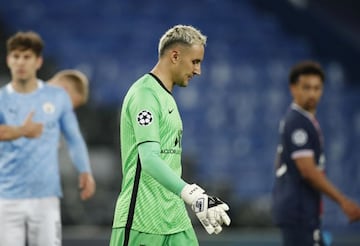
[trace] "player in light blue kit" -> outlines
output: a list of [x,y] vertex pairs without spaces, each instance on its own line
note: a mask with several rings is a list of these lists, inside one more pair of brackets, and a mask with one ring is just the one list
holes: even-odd
[[7,40],[7,64],[11,73],[11,81],[0,90],[0,246],[24,246],[27,240],[28,245],[44,246],[61,245],[61,230],[60,203],[59,199],[62,195],[58,162],[58,149],[60,134],[64,135],[73,162],[79,173],[79,187],[83,201],[89,198],[95,193],[95,184],[91,171],[87,148],[80,131],[70,98],[63,89],[48,85],[36,77],[37,71],[42,65],[42,56],[43,42],[40,36],[33,32],[18,32]]

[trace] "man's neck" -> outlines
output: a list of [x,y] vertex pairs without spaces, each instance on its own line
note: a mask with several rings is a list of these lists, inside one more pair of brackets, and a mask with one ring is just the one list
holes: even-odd
[[315,117],[316,113],[316,109],[312,110],[307,110],[302,107],[298,104],[294,102],[292,103],[293,105],[293,107],[297,108],[297,109],[306,113],[312,116],[313,117]]
[[161,64],[159,63],[156,64],[156,65],[151,71],[155,76],[159,78],[165,87],[168,91],[172,92],[173,88],[173,84],[172,80],[168,74],[167,70],[163,68]]
[[12,86],[15,91],[19,93],[29,93],[35,91],[38,87],[38,83],[37,78],[31,78],[33,79],[25,80],[12,80],[11,83]]

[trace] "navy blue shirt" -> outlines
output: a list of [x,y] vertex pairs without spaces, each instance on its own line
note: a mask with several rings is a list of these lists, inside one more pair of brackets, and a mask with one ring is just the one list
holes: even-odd
[[293,103],[283,119],[280,123],[279,131],[280,137],[280,142],[278,148],[278,153],[276,174],[276,178],[273,191],[273,208],[274,222],[280,226],[294,225],[312,228],[317,228],[320,226],[321,206],[321,196],[320,192],[313,188],[301,175],[295,163],[295,158],[306,157],[313,157],[316,164],[320,170],[324,171],[325,167],[325,160],[323,152],[323,139],[320,127],[315,117],[308,112],[302,109],[297,105]]

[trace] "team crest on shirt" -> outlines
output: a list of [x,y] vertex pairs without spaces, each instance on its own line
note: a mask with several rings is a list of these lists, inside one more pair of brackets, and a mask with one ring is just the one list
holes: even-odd
[[45,103],[44,103],[42,107],[44,112],[48,114],[51,114],[55,112],[55,108],[54,104],[50,103],[52,102],[47,102]]
[[144,126],[150,125],[151,124],[153,120],[152,113],[150,111],[146,110],[142,110],[137,116],[137,120],[139,124],[139,125]]
[[302,146],[307,143],[308,137],[308,136],[305,130],[301,129],[296,129],[292,134],[291,138],[293,143],[298,146]]

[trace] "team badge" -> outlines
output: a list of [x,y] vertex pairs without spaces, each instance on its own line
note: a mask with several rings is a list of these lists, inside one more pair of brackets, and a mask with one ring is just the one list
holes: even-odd
[[292,134],[292,141],[295,145],[300,146],[302,146],[307,143],[308,137],[307,133],[302,129],[299,129],[295,130]]
[[45,103],[44,103],[42,107],[44,112],[48,114],[51,114],[55,112],[55,108],[54,104],[50,103],[52,102],[47,102]]
[[152,114],[151,112],[146,110],[142,110],[138,115],[137,118],[137,122],[138,120],[139,125],[144,126],[146,126],[152,123],[153,119]]

